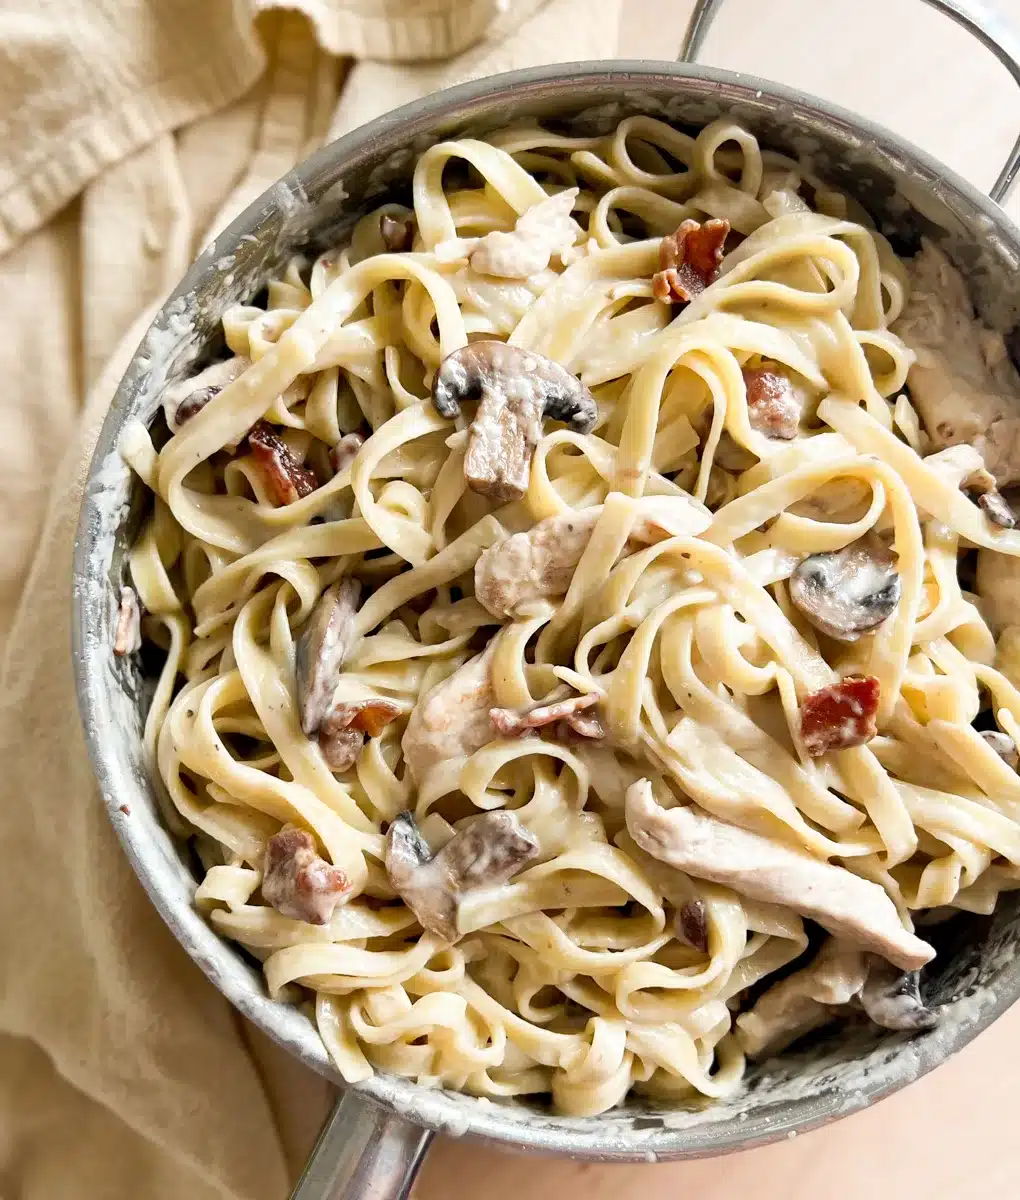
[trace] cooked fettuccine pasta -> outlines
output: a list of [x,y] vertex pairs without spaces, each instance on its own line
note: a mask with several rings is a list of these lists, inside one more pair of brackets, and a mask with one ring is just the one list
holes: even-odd
[[416,162],[411,209],[391,202],[359,219],[347,246],[291,262],[260,304],[234,306],[222,318],[228,356],[165,391],[167,437],[129,426],[121,452],[155,496],[118,613],[116,652],[133,653],[141,634],[166,652],[144,734],[173,829],[193,838],[205,872],[194,898],[215,929],[260,959],[273,997],[313,1005],[320,1032],[343,1077],[355,1083],[380,1070],[491,1098],[548,1093],[559,1112],[594,1115],[635,1092],[670,1101],[737,1089],[748,1058],[764,1056],[839,1015],[917,1031],[938,1018],[921,1000],[917,973],[936,953],[923,934],[954,910],[985,912],[1020,879],[1020,620],[1013,626],[1020,562],[1008,488],[1020,480],[1019,380],[999,338],[977,322],[960,275],[934,244],[901,261],[858,204],[725,119],[692,137],[650,117],[630,117],[606,137],[568,138],[535,126],[432,146]]

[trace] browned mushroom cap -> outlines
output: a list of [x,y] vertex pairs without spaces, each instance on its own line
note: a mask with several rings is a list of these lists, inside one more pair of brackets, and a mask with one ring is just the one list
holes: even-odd
[[702,952],[708,952],[708,927],[706,907],[699,897],[687,902],[677,911],[675,921],[675,932],[679,940]]
[[344,660],[350,649],[355,635],[354,618],[360,593],[359,581],[344,578],[336,582],[324,592],[308,620],[296,646],[295,661],[298,704],[303,732],[310,736],[319,730],[331,710],[333,696]]
[[414,234],[414,221],[410,218],[400,220],[385,212],[380,218],[380,234],[387,251],[394,253],[409,251],[412,247]]
[[874,629],[892,614],[900,599],[901,585],[893,554],[876,538],[865,537],[839,551],[812,555],[798,563],[789,581],[790,599],[813,626],[829,636],[844,642],[855,641],[864,633]]
[[1006,734],[998,731],[984,731],[980,735],[1002,759],[1015,770],[1020,764],[1020,755],[1012,738]]
[[597,405],[587,388],[560,364],[535,353],[494,340],[476,341],[446,356],[434,379],[432,394],[434,407],[445,418],[457,417],[463,400],[480,400],[472,426],[465,463],[465,478],[472,489],[502,502],[519,498],[526,492],[534,448],[541,437],[543,416],[566,422],[576,432],[589,433],[597,420]]
[[247,356],[238,355],[212,364],[197,375],[189,379],[180,381],[168,387],[163,397],[164,410],[171,430],[175,430],[196,414],[225,387],[241,375],[252,363]]
[[932,1028],[940,1022],[938,1014],[925,1007],[919,995],[919,971],[902,972],[885,959],[872,955],[868,977],[860,994],[860,1002],[870,1019],[881,1027],[898,1031],[918,1031]]
[[476,888],[497,886],[506,882],[528,861],[539,853],[538,842],[514,813],[503,810],[485,813],[475,818],[461,830],[434,856],[409,811],[399,814],[391,824],[387,836],[386,868],[391,884],[424,928],[451,942],[459,937],[457,918],[460,900],[464,893]]

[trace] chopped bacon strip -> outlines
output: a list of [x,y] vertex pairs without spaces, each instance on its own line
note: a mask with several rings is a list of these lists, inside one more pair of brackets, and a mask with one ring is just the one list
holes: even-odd
[[674,234],[664,237],[660,245],[660,271],[653,276],[652,285],[653,295],[659,300],[684,303],[690,302],[715,280],[722,257],[725,240],[730,231],[730,224],[727,220],[711,219],[703,223],[688,219],[682,222]]
[[343,771],[349,769],[359,757],[366,737],[378,737],[388,724],[400,714],[399,706],[390,701],[381,698],[362,701],[337,704],[323,721],[319,731],[319,745],[332,771]]
[[878,679],[872,676],[847,676],[838,683],[821,689],[807,696],[801,706],[801,738],[810,757],[818,757],[832,750],[841,750],[865,744],[877,734],[876,715],[879,702],[880,687]]
[[505,736],[520,736],[533,729],[539,728],[565,719],[569,721],[574,714],[589,708],[596,704],[599,698],[596,694],[575,696],[556,703],[539,706],[525,713],[519,713],[509,709],[495,707],[489,710],[490,719],[498,732]]
[[247,435],[252,456],[262,472],[268,490],[277,505],[282,506],[292,503],[316,490],[317,482],[312,472],[301,463],[283,440],[268,422],[260,420]]
[[142,643],[140,626],[141,612],[136,592],[130,586],[125,586],[121,590],[113,647],[114,654],[121,658],[140,649]]
[[261,888],[263,899],[285,917],[317,925],[327,925],[339,903],[347,899],[352,889],[345,873],[318,855],[314,839],[304,830],[286,827],[269,839],[266,845]]
[[329,456],[330,463],[335,473],[339,474],[350,466],[359,451],[364,444],[364,438],[359,433],[350,433],[343,436],[330,451]]
[[409,251],[412,247],[414,234],[414,223],[412,219],[399,220],[387,214],[383,214],[380,218],[380,232],[386,251],[393,253]]
[[770,438],[788,440],[797,436],[801,414],[801,407],[792,382],[787,375],[764,367],[746,368],[742,372],[746,390],[749,420],[752,428]]
[[586,740],[600,740],[605,738],[606,733],[601,721],[595,713],[589,712],[574,712],[558,725],[557,732],[561,739],[567,741],[574,740],[578,738]]

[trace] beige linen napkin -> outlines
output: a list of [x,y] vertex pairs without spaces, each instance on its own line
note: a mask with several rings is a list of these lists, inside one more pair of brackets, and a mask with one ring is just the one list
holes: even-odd
[[84,476],[96,435],[120,375],[153,312],[207,237],[316,145],[399,103],[459,80],[536,62],[609,56],[615,51],[618,0],[99,0],[4,0],[0,5],[0,547],[0,743],[3,815],[0,825],[0,1195],[21,1200],[275,1200],[284,1195],[330,1104],[330,1090],[237,1017],[183,954],[135,881],[105,818],[86,759],[71,682],[69,612],[70,555]]

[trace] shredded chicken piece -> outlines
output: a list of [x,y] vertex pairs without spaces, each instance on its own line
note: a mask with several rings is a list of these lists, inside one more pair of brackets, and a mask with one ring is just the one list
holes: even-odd
[[306,831],[293,827],[285,827],[269,839],[266,845],[261,888],[263,899],[285,917],[315,925],[324,925],[329,922],[337,905],[349,898],[352,888],[344,872],[323,859],[317,852],[314,838]]
[[116,656],[121,657],[137,652],[142,646],[141,627],[141,610],[136,592],[131,586],[124,586],[121,590],[114,636],[113,651]]
[[759,999],[751,1010],[739,1016],[735,1021],[739,1040],[746,1054],[753,1059],[776,1053],[807,1033],[830,1022],[859,994],[868,976],[866,956],[858,949],[831,937],[824,944],[813,961],[807,966],[770,987]]
[[276,505],[284,506],[292,503],[316,490],[317,484],[314,474],[300,462],[285,442],[267,421],[258,421],[247,436],[253,459],[259,467],[267,489]]
[[415,780],[420,784],[429,770],[439,763],[468,756],[495,738],[489,714],[495,703],[491,682],[491,666],[496,642],[490,642],[484,653],[470,660],[420,698],[412,712],[401,743],[403,754]]
[[781,370],[769,367],[744,368],[742,373],[746,390],[749,420],[752,428],[773,439],[791,440],[797,436],[803,411],[803,399],[799,396],[789,375]]
[[468,255],[471,268],[478,273],[508,279],[528,279],[546,269],[553,254],[563,255],[573,246],[581,231],[570,215],[579,193],[579,188],[569,188],[535,204],[518,218],[512,232],[495,231],[476,239],[456,239],[436,246],[436,255],[442,262]]
[[350,433],[345,435],[331,448],[329,456],[330,464],[335,474],[340,474],[351,465],[364,443],[364,437],[358,433]]
[[814,920],[833,935],[884,956],[905,970],[919,968],[934,957],[934,949],[903,927],[893,902],[881,887],[841,867],[816,859],[805,851],[727,823],[693,807],[662,808],[654,800],[650,782],[643,778],[629,787],[625,798],[626,827],[639,846],[653,857],[688,874],[728,886],[749,898],[782,905]]
[[539,844],[514,813],[504,810],[485,813],[470,819],[435,856],[418,830],[411,812],[401,813],[391,824],[387,834],[386,868],[391,884],[424,928],[451,942],[455,942],[459,936],[457,920],[461,896],[473,889],[501,886],[539,853]]
[[163,406],[169,428],[174,432],[205,407],[208,402],[243,373],[252,363],[247,356],[237,355],[228,359],[214,363],[192,378],[180,381],[167,388],[163,398]]
[[876,716],[878,708],[880,689],[879,681],[874,676],[848,676],[838,682],[808,695],[800,706],[800,735],[807,753],[812,757],[818,757],[834,750],[841,750],[865,744],[877,734]]
[[519,736],[536,729],[567,719],[573,715],[591,707],[598,703],[599,697],[595,694],[574,696],[554,703],[537,706],[529,711],[521,713],[505,708],[495,707],[490,710],[490,720],[502,736]]
[[730,231],[730,221],[712,218],[702,224],[690,219],[683,221],[674,234],[664,237],[660,245],[660,270],[652,278],[652,291],[656,299],[673,303],[688,303],[703,291],[715,280],[724,252],[724,243]]
[[975,315],[964,279],[945,254],[930,241],[924,240],[922,249],[908,265],[911,287],[908,303],[892,328],[917,356],[907,375],[911,398],[936,449],[967,442],[976,448],[1000,488],[1020,481],[1020,376],[1009,358],[1002,336],[984,327]]
[[[530,530],[512,535],[483,552],[475,566],[475,596],[487,611],[500,618],[515,618],[528,615],[543,601],[565,595],[602,510],[601,505],[539,521]],[[640,502],[640,516],[631,535],[634,543],[650,543],[667,536],[701,534],[711,523],[711,513],[696,501],[685,497],[647,497]]]

